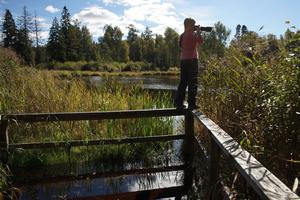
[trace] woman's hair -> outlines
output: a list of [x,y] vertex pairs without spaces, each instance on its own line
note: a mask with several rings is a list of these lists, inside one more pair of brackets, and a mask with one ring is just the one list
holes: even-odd
[[190,18],[186,18],[184,21],[184,26],[186,27],[188,25],[195,25],[195,23],[196,23],[194,19]]

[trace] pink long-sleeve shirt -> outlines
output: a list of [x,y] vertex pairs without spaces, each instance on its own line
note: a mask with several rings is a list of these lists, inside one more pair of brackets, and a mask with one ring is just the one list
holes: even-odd
[[197,59],[198,57],[197,46],[203,43],[203,39],[200,34],[193,32],[185,31],[187,32],[182,33],[180,37],[180,45],[181,51],[180,56],[180,60],[191,59]]

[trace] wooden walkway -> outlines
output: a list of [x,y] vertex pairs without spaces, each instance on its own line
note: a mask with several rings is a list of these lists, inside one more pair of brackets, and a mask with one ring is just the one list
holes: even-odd
[[[209,182],[207,192],[210,188],[220,184],[220,156],[227,158],[227,162],[233,163],[235,168],[260,199],[272,199],[276,200],[283,199],[300,199],[300,198],[259,162],[248,152],[242,148],[234,139],[211,120],[202,113],[196,110],[192,111],[185,109],[180,110],[174,109],[157,109],[155,110],[138,110],[122,111],[100,112],[51,113],[0,115],[0,137],[1,159],[4,163],[8,161],[9,152],[17,148],[30,149],[70,147],[75,146],[100,145],[108,144],[112,145],[119,144],[157,142],[177,140],[183,140],[184,148],[184,165],[177,166],[135,170],[110,174],[112,176],[116,175],[133,174],[163,171],[184,170],[184,178],[183,185],[174,187],[115,194],[104,195],[100,196],[91,196],[74,199],[154,199],[168,197],[175,197],[178,199],[185,195],[194,183],[196,178],[189,171],[194,159],[204,155],[203,148],[199,135],[204,135],[210,139],[208,161],[209,165],[207,166],[209,170],[208,181]],[[166,117],[169,116],[184,116],[185,132],[181,135],[162,135],[147,137],[121,138],[95,140],[85,141],[81,140],[69,141],[56,141],[44,143],[21,143],[15,144],[9,143],[9,124],[17,122],[33,123],[38,122],[69,121],[115,119],[142,118],[157,117]],[[229,198],[230,192],[221,188],[220,192],[212,195],[206,192],[208,198],[212,199]],[[82,179],[90,175],[83,175],[76,177],[67,176],[55,177],[63,180],[70,180],[75,178]],[[98,174],[91,178],[107,176],[107,174]],[[203,152],[200,154],[196,153],[195,148]],[[39,180],[48,182],[52,180]]]

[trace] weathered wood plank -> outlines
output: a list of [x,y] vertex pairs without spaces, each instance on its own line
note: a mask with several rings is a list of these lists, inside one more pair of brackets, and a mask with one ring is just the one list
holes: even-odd
[[193,184],[193,178],[195,171],[193,164],[194,154],[194,141],[193,143],[194,135],[194,118],[191,112],[187,112],[185,116],[185,138],[183,143],[184,147],[184,156],[183,156],[186,167],[187,166],[184,173],[184,186],[185,186],[187,190],[191,188]]
[[20,143],[10,144],[8,145],[9,149],[14,149],[18,148],[29,149],[50,148],[55,148],[71,146],[82,146],[103,145],[121,144],[132,143],[137,143],[154,142],[167,141],[184,139],[185,135],[183,134],[179,134],[177,135],[160,135],[154,136],[140,137],[118,138],[109,139],[89,140],[78,140],[68,141],[56,142],[34,143]]
[[[210,145],[210,149],[209,166],[209,176],[208,183],[210,187],[209,186],[209,191],[215,191],[210,188],[216,188],[217,182],[218,184],[220,161],[220,150],[218,146],[216,144],[211,135],[210,140],[211,138]],[[210,194],[210,195],[215,197],[220,195],[218,194]],[[218,190],[214,190],[216,191]],[[215,199],[214,197],[213,199]]]
[[195,117],[203,126],[207,128],[213,139],[220,149],[222,153],[231,159],[235,164],[237,169],[247,182],[256,192],[260,197],[262,199],[270,199],[274,200],[285,199],[300,199],[298,195],[293,192],[273,174],[267,169],[259,162],[247,151],[241,148],[241,146],[228,134],[210,119],[200,112],[196,111],[193,111]]
[[182,186],[175,186],[177,187],[159,188],[160,189],[145,190],[133,192],[121,193],[117,194],[105,195],[94,197],[70,198],[70,200],[120,200],[129,200],[127,199],[134,200],[150,200],[164,198],[182,196],[186,194],[187,193],[184,187]]
[[13,114],[3,115],[6,119],[19,121],[26,122],[39,122],[62,121],[68,121],[91,120],[115,119],[135,118],[158,117],[175,116],[184,115],[187,111],[187,109],[177,109],[169,108],[171,109],[166,109],[132,110],[113,111],[95,112],[79,112],[57,113],[43,113],[17,114]]

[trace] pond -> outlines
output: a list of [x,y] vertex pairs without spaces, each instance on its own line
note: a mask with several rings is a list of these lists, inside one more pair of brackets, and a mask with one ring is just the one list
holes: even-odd
[[93,79],[92,80],[100,84],[108,79],[113,79],[122,84],[141,84],[144,89],[159,90],[177,90],[177,87],[179,82],[179,78],[175,76],[132,76],[134,77],[128,76],[108,77],[109,78],[104,77],[96,76],[91,78]]

